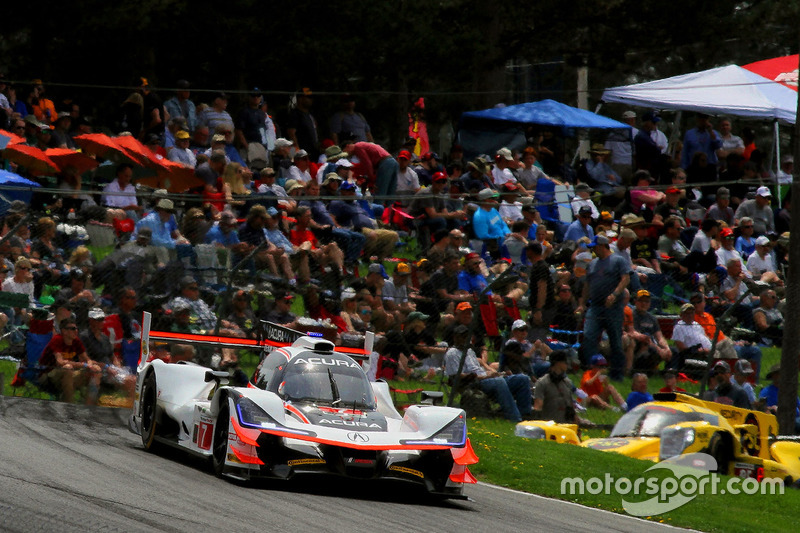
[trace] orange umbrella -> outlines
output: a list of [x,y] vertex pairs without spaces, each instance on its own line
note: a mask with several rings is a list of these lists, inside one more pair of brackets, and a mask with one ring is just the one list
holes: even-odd
[[143,165],[158,169],[162,167],[161,163],[149,149],[137,139],[131,135],[123,135],[113,138],[113,141],[118,145],[125,149],[136,157],[139,161]]
[[39,148],[22,144],[14,144],[6,147],[3,151],[3,157],[24,167],[30,172],[37,174],[47,174],[59,172],[59,167]]
[[203,181],[195,175],[194,169],[185,166],[179,163],[171,161],[167,159],[161,159],[160,163],[162,167],[156,176],[139,178],[136,183],[155,188],[163,188],[172,193],[179,193],[184,192],[189,189],[200,187],[204,185]]
[[9,145],[16,144],[25,143],[26,139],[25,138],[5,130],[0,129],[0,135],[10,138]]
[[92,133],[74,137],[75,143],[87,154],[118,162],[122,160],[127,160],[135,164],[141,164],[145,161],[132,152],[116,143],[114,139],[102,133]]
[[52,148],[46,150],[45,153],[50,159],[63,169],[67,167],[72,166],[77,169],[78,174],[82,174],[87,171],[96,168],[99,164],[96,160],[79,151],[66,148]]

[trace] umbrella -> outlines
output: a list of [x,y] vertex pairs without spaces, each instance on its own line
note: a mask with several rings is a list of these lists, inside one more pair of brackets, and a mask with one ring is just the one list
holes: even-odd
[[0,129],[0,135],[10,138],[8,145],[24,143],[27,142],[25,138],[5,130]]
[[[0,170],[0,186],[10,186],[19,187],[19,189],[5,189],[0,190],[0,194],[9,202],[15,200],[20,200],[29,204],[31,200],[32,194],[31,187],[41,187],[38,183],[27,179],[10,171]],[[0,206],[0,210],[3,207],[7,208],[7,206]]]
[[36,174],[42,174],[55,173],[59,172],[59,167],[40,149],[36,147],[23,144],[14,144],[6,147],[3,151],[3,157],[24,167],[29,171]]
[[148,186],[156,189],[161,188],[167,189],[169,193],[180,193],[193,188],[204,186],[204,181],[197,177],[194,170],[179,163],[166,159],[159,160],[163,168],[158,170],[158,174],[153,177],[147,177],[139,179],[137,183]]
[[137,158],[141,164],[158,169],[162,167],[161,163],[152,151],[150,150],[136,138],[130,135],[124,135],[113,138],[115,142]]
[[80,174],[97,167],[99,163],[94,159],[81,152],[66,148],[53,148],[45,150],[45,153],[50,159],[63,169],[69,166],[75,167]]
[[75,142],[85,153],[103,158],[112,160],[116,162],[129,161],[135,164],[142,164],[143,160],[133,152],[120,145],[113,138],[101,133],[93,133],[73,137]]

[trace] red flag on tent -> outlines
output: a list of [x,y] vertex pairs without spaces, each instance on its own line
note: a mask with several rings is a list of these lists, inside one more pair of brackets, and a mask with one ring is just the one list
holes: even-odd
[[780,57],[760,61],[741,66],[745,69],[786,86],[796,91],[798,90],[798,62],[799,58],[798,54]]

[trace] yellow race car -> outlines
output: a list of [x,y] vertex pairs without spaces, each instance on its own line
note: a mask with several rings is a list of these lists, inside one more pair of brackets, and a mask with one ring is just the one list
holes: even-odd
[[593,449],[618,453],[643,460],[659,461],[683,454],[701,452],[709,454],[717,460],[717,473],[759,479],[768,478],[780,478],[790,485],[800,480],[800,442],[777,441],[778,425],[775,415],[701,400],[690,395],[671,393],[655,394],[655,401],[639,405],[621,417],[612,430],[609,437],[581,440],[575,424],[557,424],[551,421],[525,421],[516,425],[515,434],[522,437],[574,444]]

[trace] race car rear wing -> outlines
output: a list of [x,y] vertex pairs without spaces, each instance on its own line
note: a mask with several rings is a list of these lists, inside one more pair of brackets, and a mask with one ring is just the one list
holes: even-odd
[[[222,336],[170,332],[151,330],[152,316],[149,312],[143,312],[140,357],[137,368],[140,372],[150,357],[150,342],[168,342],[224,348],[243,349],[256,349],[267,353],[277,348],[291,346],[296,340],[302,337],[316,338],[320,334],[312,333],[304,333],[272,323],[266,322],[267,327],[263,328],[262,339],[250,339]],[[366,333],[364,349],[338,346],[334,347],[334,352],[346,354],[360,362],[368,360],[373,347],[374,335],[371,331]]]

